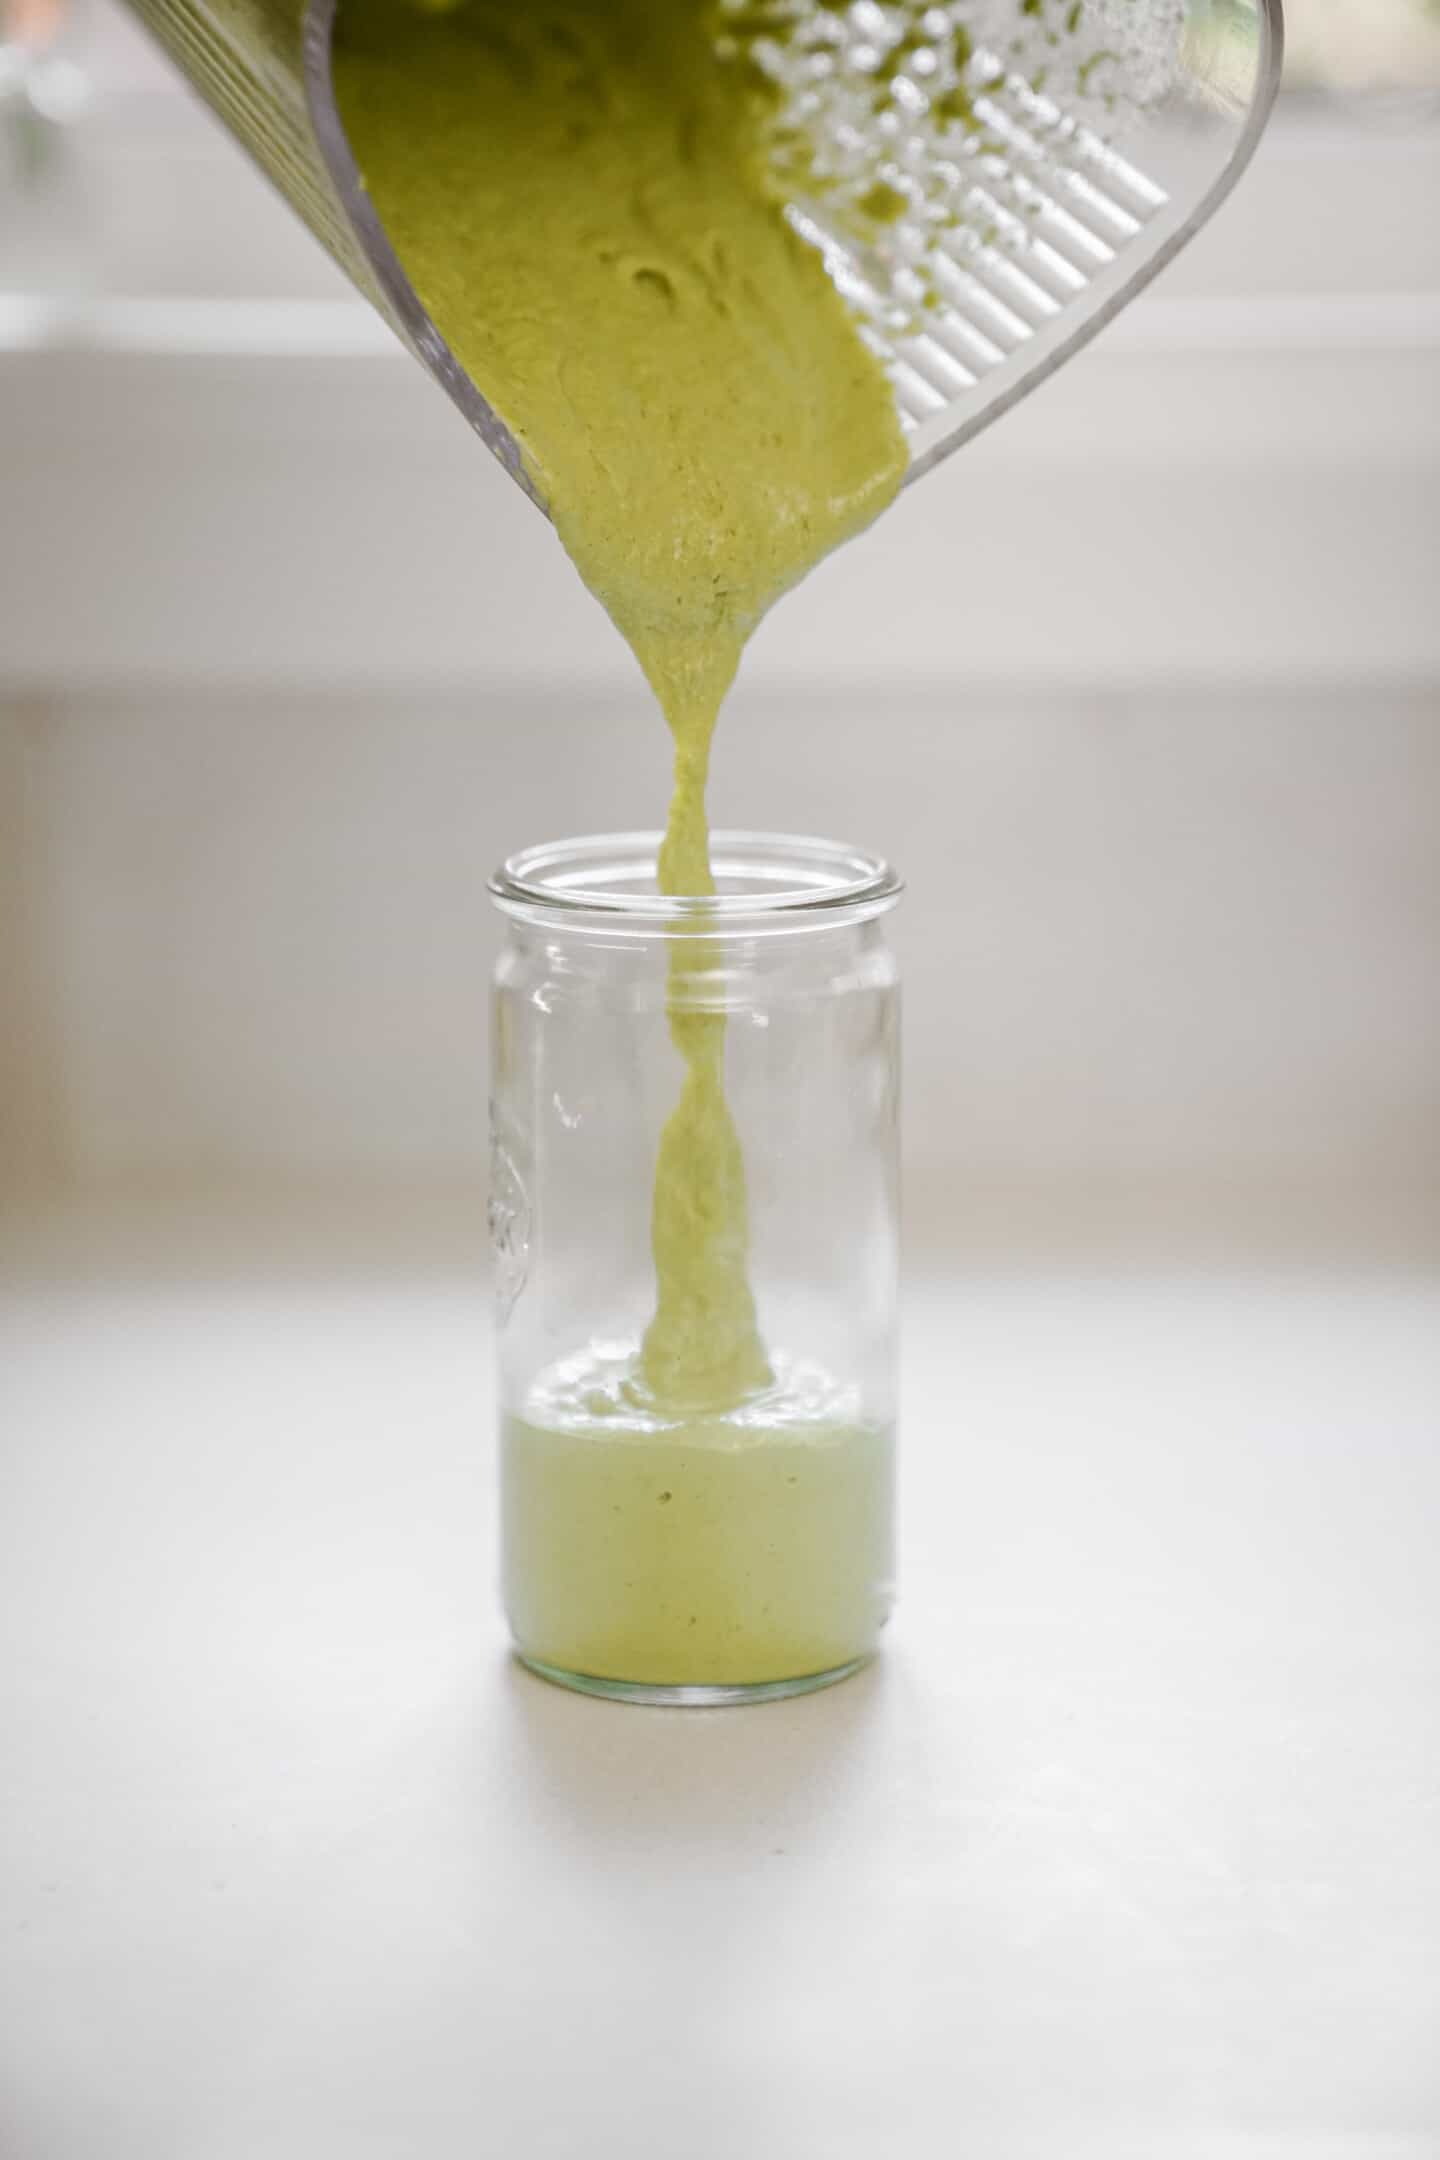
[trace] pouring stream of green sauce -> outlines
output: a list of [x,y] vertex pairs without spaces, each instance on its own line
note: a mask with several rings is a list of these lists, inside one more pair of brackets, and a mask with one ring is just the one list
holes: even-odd
[[[352,150],[392,247],[453,353],[512,431],[566,550],[635,653],[663,709],[674,743],[674,786],[658,874],[667,894],[713,892],[705,802],[714,723],[748,637],[771,604],[830,550],[869,522],[896,493],[906,456],[889,386],[812,249],[791,230],[767,182],[759,141],[765,86],[743,63],[716,57],[712,0],[475,0],[424,13],[411,0],[340,0],[333,65],[338,104]],[[641,1350],[641,1378],[656,1400],[683,1410],[721,1407],[764,1385],[769,1375],[749,1282],[745,1168],[723,1087],[725,1021],[685,992],[703,963],[681,944],[672,961],[670,1029],[685,1066],[681,1095],[661,1137],[652,1210],[657,1304]]]

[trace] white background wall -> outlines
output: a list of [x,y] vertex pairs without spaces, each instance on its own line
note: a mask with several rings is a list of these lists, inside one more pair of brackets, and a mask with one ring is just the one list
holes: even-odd
[[[1440,495],[1440,150],[1431,132],[1341,133],[1279,124],[1243,194],[1168,281],[1062,378],[931,479],[782,607],[758,640],[718,751],[717,815],[835,832],[889,849],[906,870],[911,1194],[995,1235],[1030,1224],[1052,1240],[1112,1220],[1270,1237],[1411,1239],[1436,1223],[1440,1121],[1440,612],[1432,605]],[[663,737],[619,646],[535,515],[204,122],[168,103],[159,127],[101,130],[110,292],[77,324],[0,306],[0,1178],[471,1180],[482,1166],[485,976],[494,939],[483,878],[502,850],[562,830],[658,819],[665,789]]]
[[[912,874],[898,933],[907,969],[908,1136],[917,1212],[932,1202],[1059,1235],[1073,1214],[1203,1221],[1248,1207],[1266,1234],[1354,1235],[1411,1236],[1433,1215],[1440,1125],[1440,1011],[1434,955],[1440,912],[1440,730],[1423,695],[1231,691],[1094,693],[1063,699],[981,691],[943,697],[737,700],[715,790],[719,816],[862,834]],[[23,1155],[78,1176],[479,1178],[484,1164],[485,982],[496,934],[483,880],[516,840],[659,815],[664,783],[657,722],[636,703],[524,697],[323,698],[280,694],[64,701],[7,718],[9,767],[24,807],[16,851],[27,893],[11,963],[10,1087]]]

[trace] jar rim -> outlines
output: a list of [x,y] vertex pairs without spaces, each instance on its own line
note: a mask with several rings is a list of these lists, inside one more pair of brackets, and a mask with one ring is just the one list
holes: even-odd
[[489,879],[489,891],[505,913],[545,921],[599,917],[612,925],[621,916],[637,929],[685,926],[687,932],[734,930],[743,922],[793,918],[796,929],[817,921],[858,921],[890,909],[903,893],[903,880],[884,858],[843,843],[801,835],[722,829],[711,833],[711,857],[717,888],[713,895],[671,896],[657,890],[656,867],[663,834],[655,830],[582,836],[533,846],[509,856]]

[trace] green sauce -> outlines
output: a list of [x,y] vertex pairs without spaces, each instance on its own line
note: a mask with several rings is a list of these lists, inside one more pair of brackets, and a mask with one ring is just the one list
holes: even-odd
[[[705,799],[713,726],[747,639],[769,606],[828,551],[869,522],[897,491],[906,457],[890,389],[813,250],[792,231],[767,182],[760,137],[771,92],[746,58],[717,55],[711,0],[472,0],[427,13],[403,0],[340,0],[333,69],[341,118],[371,197],[399,259],[452,351],[509,427],[568,553],[635,652],[664,712],[674,743],[674,787],[659,874],[663,891],[704,895],[712,888]],[[740,1145],[723,1093],[724,1020],[684,996],[698,962],[677,952],[670,1029],[684,1064],[682,1092],[660,1142],[653,1209],[656,1309],[641,1352],[641,1378],[657,1402],[677,1409],[724,1409],[769,1381],[748,1279],[745,1181]]]
[[889,1608],[892,1570],[891,1432],[861,1420],[844,1396],[817,1400],[800,1375],[784,1367],[774,1389],[727,1413],[641,1414],[625,1398],[625,1381],[607,1391],[603,1361],[593,1360],[558,1383],[555,1371],[503,1433],[502,1464],[506,1608],[517,1639],[527,1653],[560,1670],[653,1685],[757,1685],[840,1669],[872,1651]]

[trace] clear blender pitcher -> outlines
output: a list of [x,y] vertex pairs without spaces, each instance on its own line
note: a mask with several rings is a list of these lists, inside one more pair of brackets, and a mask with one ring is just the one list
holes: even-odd
[[[888,370],[917,478],[1009,408],[1106,324],[1216,211],[1253,153],[1278,86],[1283,38],[1281,0],[911,0],[716,1],[712,30],[720,56],[737,51],[770,79],[775,95],[775,180],[793,225],[816,246]],[[369,201],[339,117],[330,70],[338,0],[129,0],[181,69],[532,499],[539,501],[514,438],[422,307]]]

